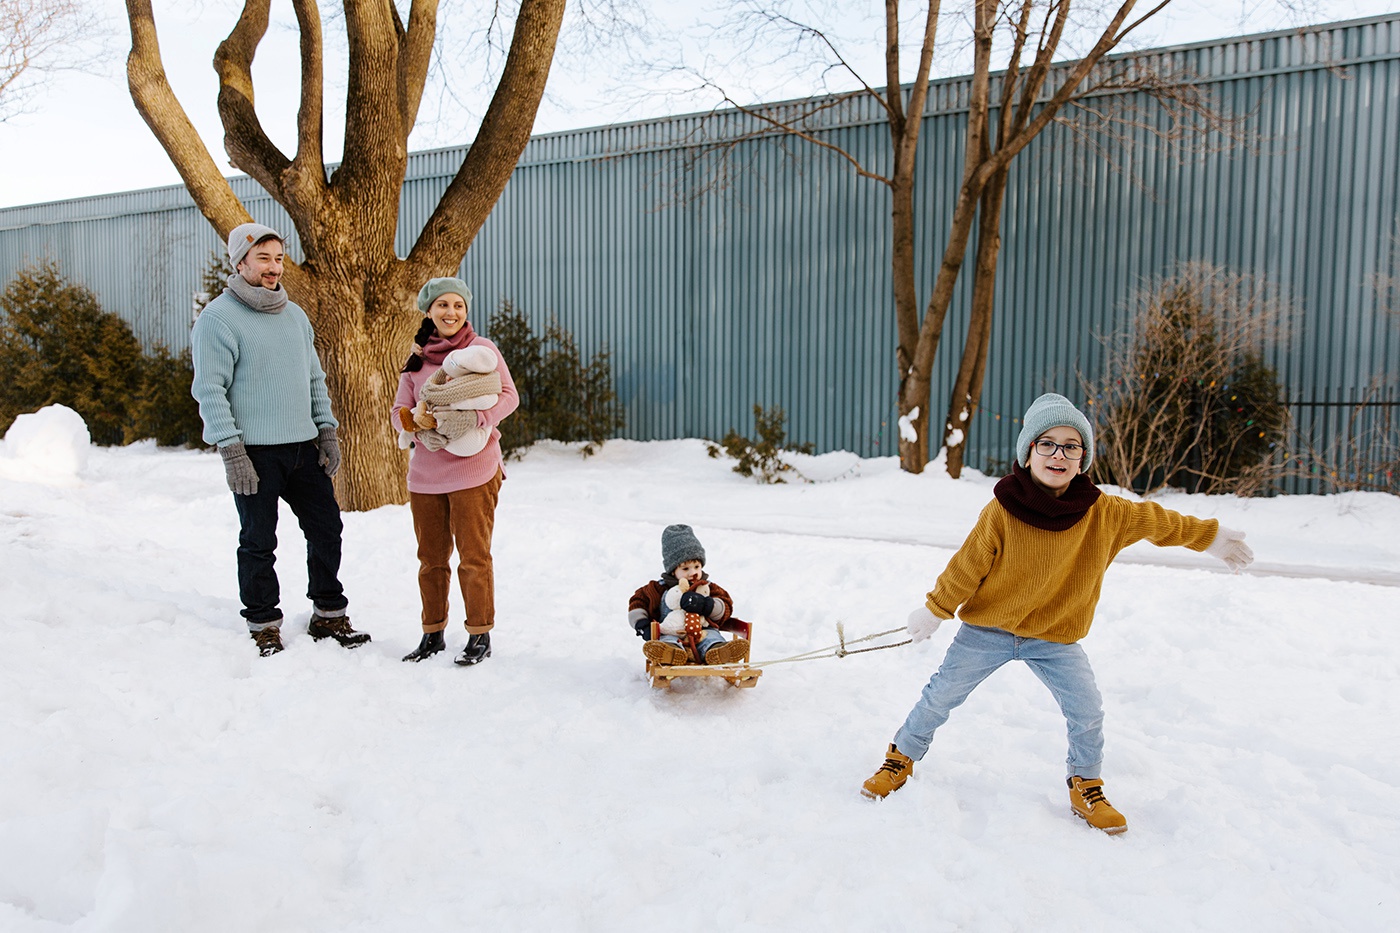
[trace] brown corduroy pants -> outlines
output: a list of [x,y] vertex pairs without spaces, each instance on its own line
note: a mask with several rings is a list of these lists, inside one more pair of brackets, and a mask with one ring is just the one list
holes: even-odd
[[410,493],[410,504],[418,546],[417,555],[420,562],[418,577],[422,606],[422,627],[424,632],[440,632],[447,626],[451,579],[450,558],[455,544],[459,559],[457,575],[466,610],[466,629],[471,635],[489,632],[494,627],[494,573],[491,549],[495,510],[503,477],[499,469],[494,478],[482,486],[440,494]]

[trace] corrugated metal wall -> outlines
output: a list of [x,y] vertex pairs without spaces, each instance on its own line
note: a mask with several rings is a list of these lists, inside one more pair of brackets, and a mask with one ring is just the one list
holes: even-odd
[[[750,125],[738,115],[719,121],[689,116],[536,137],[462,267],[477,294],[479,328],[499,300],[510,299],[541,324],[552,316],[575,334],[585,353],[608,346],[631,437],[721,436],[730,426],[751,433],[753,403],[787,409],[791,439],[873,455],[895,453],[893,323],[890,305],[887,190],[854,174],[844,162],[803,142],[770,138],[739,144],[723,184],[713,185],[718,162],[697,147]],[[1181,155],[1168,150],[1143,129],[1095,156],[1061,126],[1043,133],[1014,163],[1005,208],[999,293],[983,405],[973,422],[968,464],[1005,460],[1020,412],[1035,393],[1052,388],[1078,398],[1077,373],[1096,374],[1103,337],[1128,326],[1125,310],[1133,292],[1182,261],[1200,260],[1270,278],[1305,312],[1291,340],[1271,353],[1303,423],[1313,424],[1319,401],[1337,407],[1378,387],[1392,401],[1400,374],[1400,315],[1385,313],[1375,282],[1400,271],[1400,14],[1312,29],[1162,50],[1157,58],[1194,74],[1232,113],[1255,113],[1256,148]],[[219,243],[179,187],[0,210],[0,276],[45,255],[132,322],[143,339],[182,345],[200,272]],[[924,297],[933,279],[960,170],[968,81],[954,78],[934,86],[920,148],[919,279]],[[413,154],[403,197],[398,249],[404,254],[461,160],[460,148]],[[888,165],[887,130],[867,102],[832,110],[825,135],[876,168]],[[934,377],[933,418],[940,419],[961,350],[969,282],[965,277],[947,322]],[[257,219],[290,230],[286,216],[249,178],[234,186]],[[1353,428],[1331,414],[1315,421],[1332,441]]]

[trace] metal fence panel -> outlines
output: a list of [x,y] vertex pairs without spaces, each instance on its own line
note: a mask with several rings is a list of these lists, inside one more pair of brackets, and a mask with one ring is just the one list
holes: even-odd
[[[1035,394],[1052,388],[1080,399],[1078,376],[1099,373],[1103,340],[1130,327],[1131,296],[1184,261],[1202,260],[1265,278],[1296,300],[1303,313],[1291,338],[1269,351],[1300,425],[1319,448],[1383,421],[1377,407],[1347,421],[1348,403],[1393,400],[1400,374],[1400,310],[1387,308],[1400,267],[1400,14],[1156,51],[1155,60],[1189,72],[1233,113],[1253,113],[1258,146],[1184,155],[1160,144],[1143,126],[1090,152],[1062,125],[1044,132],[1013,163],[1006,199],[997,301],[984,396],[971,424],[968,465],[996,469],[1006,462],[1023,408]],[[728,176],[702,145],[754,127],[753,119],[732,112],[716,119],[696,114],[533,137],[504,194],[463,261],[462,273],[478,295],[477,324],[486,332],[499,301],[512,300],[539,326],[553,319],[575,335],[584,354],[607,347],[627,421],[625,436],[649,439],[751,432],[753,404],[786,409],[789,438],[870,456],[897,452],[888,190],[807,143],[772,136],[738,144]],[[183,346],[201,271],[220,244],[179,186],[0,210],[0,277],[46,256],[130,322],[143,341]],[[936,272],[960,176],[969,81],[958,77],[932,86],[918,156],[918,280],[925,299]],[[465,154],[461,147],[411,154],[395,248],[404,256]],[[888,132],[870,101],[857,100],[830,110],[821,134],[871,166],[888,167]],[[971,283],[964,275],[948,316],[933,378],[932,424],[942,419],[962,348]],[[256,218],[290,233],[290,219],[249,178],[231,182]]]

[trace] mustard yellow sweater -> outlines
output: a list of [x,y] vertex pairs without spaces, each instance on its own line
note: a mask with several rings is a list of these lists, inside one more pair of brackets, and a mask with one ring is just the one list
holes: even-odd
[[970,534],[927,595],[927,607],[942,619],[958,616],[966,623],[1005,630],[1013,634],[1066,644],[1076,642],[1088,633],[1099,597],[1104,574],[1118,551],[1144,538],[1159,546],[1181,545],[1200,552],[1212,543],[1219,527],[1217,520],[1203,520],[1168,510],[1154,502],[1135,502],[1103,493],[1074,527],[1060,531],[1040,530],[1014,517],[995,498],[984,508]]

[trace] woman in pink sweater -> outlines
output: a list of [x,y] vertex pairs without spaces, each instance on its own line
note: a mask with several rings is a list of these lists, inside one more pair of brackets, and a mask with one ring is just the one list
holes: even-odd
[[459,665],[473,665],[491,656],[490,633],[494,625],[494,573],[490,547],[499,490],[505,475],[497,425],[517,408],[519,399],[505,361],[493,342],[476,334],[468,320],[472,292],[456,277],[433,278],[418,292],[418,308],[427,315],[415,339],[414,349],[402,372],[391,412],[394,428],[410,432],[429,431],[438,425],[431,411],[414,412],[421,389],[451,351],[470,346],[484,346],[497,356],[501,388],[494,406],[474,412],[478,428],[490,428],[490,439],[479,453],[466,457],[418,443],[412,445],[407,479],[420,565],[418,577],[422,606],[422,637],[419,645],[402,660],[417,662],[444,650],[451,579],[450,560],[455,541],[459,559],[457,575],[466,610],[467,643],[454,662]]

